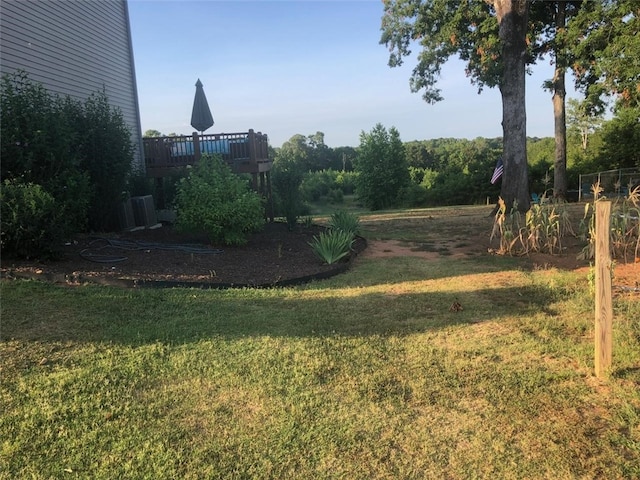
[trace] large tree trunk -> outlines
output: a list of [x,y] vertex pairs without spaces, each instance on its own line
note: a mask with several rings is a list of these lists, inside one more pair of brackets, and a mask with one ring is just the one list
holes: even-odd
[[526,150],[526,113],[525,90],[525,60],[529,5],[527,0],[494,0],[499,26],[499,35],[502,45],[502,56],[504,71],[500,87],[503,107],[503,155],[504,171],[502,179],[501,194],[509,209],[516,203],[518,211],[525,212],[530,208],[530,198],[528,182],[528,168]]
[[566,5],[564,1],[557,2],[556,21],[556,32],[555,55],[556,64],[553,81],[553,93],[554,123],[555,147],[554,176],[554,189],[553,194],[555,198],[565,200],[567,192],[567,170],[566,121],[565,100],[566,96],[565,79],[566,66],[565,51],[564,45],[559,40],[565,28]]

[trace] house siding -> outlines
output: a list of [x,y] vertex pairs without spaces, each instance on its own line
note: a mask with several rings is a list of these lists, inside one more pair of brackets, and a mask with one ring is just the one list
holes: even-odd
[[88,98],[91,94],[104,89],[111,105],[119,108],[132,133],[132,141],[135,147],[134,163],[143,168],[141,131],[128,12],[126,0],[78,1],[63,0],[3,0],[0,9],[0,72],[4,74],[20,70],[28,72],[30,79],[42,83],[50,92],[82,100]]

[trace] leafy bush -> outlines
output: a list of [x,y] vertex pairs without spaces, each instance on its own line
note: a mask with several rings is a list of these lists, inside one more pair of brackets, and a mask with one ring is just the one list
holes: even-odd
[[79,151],[79,131],[82,123],[79,119],[83,106],[77,101],[52,96],[40,84],[30,81],[26,73],[18,72],[12,75],[3,75],[0,92],[0,158],[1,178],[14,180],[20,184],[36,184],[54,198],[59,211],[64,211],[64,229],[69,232],[83,231],[86,227],[91,186],[88,175],[81,166],[82,158]]
[[356,187],[358,197],[367,208],[374,210],[398,206],[398,195],[401,189],[409,184],[410,178],[404,148],[396,127],[391,127],[388,131],[381,124],[377,124],[369,134],[362,132],[360,136],[360,145],[357,158],[356,169],[358,173]]
[[64,237],[64,229],[60,211],[54,198],[39,185],[31,183],[21,183],[17,181],[7,179],[3,183],[0,193],[0,212],[1,218],[0,241],[3,252],[9,252],[19,257],[30,258],[51,258],[57,255]]
[[316,255],[327,264],[331,264],[335,263],[348,255],[355,239],[351,233],[335,229],[331,229],[325,232],[321,232],[318,236],[314,236],[313,241],[309,243]]
[[176,199],[176,227],[181,231],[206,232],[213,243],[222,243],[228,245],[241,245],[247,242],[247,234],[258,230],[264,225],[264,209],[260,196],[251,190],[247,182],[241,177],[233,173],[229,167],[224,163],[219,155],[203,155],[197,166],[192,169],[189,175],[180,182]]
[[89,227],[95,230],[105,230],[115,225],[115,207],[120,199],[132,167],[133,153],[130,132],[119,110],[110,106],[104,92],[95,93],[83,103],[70,98],[51,95],[40,83],[30,81],[25,71],[2,76],[0,99],[0,137],[1,177],[27,184],[37,184],[54,198],[59,210],[64,212],[64,226],[67,231],[82,231]]
[[319,236],[314,238],[310,244],[317,256],[322,259],[325,263],[330,264],[337,262],[349,254],[352,246],[359,231],[360,225],[358,216],[343,210],[332,213],[329,222],[329,229],[325,232],[321,232]]
[[343,194],[348,195],[355,193],[357,173],[353,172],[342,171],[337,173],[335,180],[336,186],[342,190]]
[[300,188],[303,180],[303,174],[301,169],[296,162],[286,157],[280,157],[274,164],[272,170],[272,182],[274,189],[274,194],[276,201],[276,209],[279,214],[285,217],[289,229],[293,229],[297,223],[298,218],[302,213],[301,203],[302,204]]
[[83,135],[81,146],[83,158],[82,166],[88,173],[91,179],[93,195],[91,201],[88,220],[90,228],[94,230],[108,230],[116,226],[117,220],[115,207],[122,199],[122,192],[127,188],[127,179],[132,174],[133,154],[134,150],[131,140],[131,133],[119,109],[111,107],[105,92],[99,92],[90,96],[85,102],[83,110],[81,131]]
[[330,203],[335,204],[340,204],[344,203],[344,195],[342,190],[338,188],[332,188],[328,193],[327,198]]
[[352,213],[350,213],[344,210],[340,210],[332,214],[329,220],[329,226],[331,230],[337,230],[349,233],[353,237],[359,233],[360,223],[358,216]]
[[403,206],[410,208],[419,207],[425,206],[427,198],[427,190],[419,184],[412,183],[407,186],[400,189],[398,196],[399,203]]

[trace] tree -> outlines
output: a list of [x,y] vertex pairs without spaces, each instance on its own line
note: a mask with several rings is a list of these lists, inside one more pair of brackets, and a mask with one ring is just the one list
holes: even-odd
[[330,167],[331,159],[331,155],[330,148],[324,143],[324,133],[319,131],[316,134],[307,136],[307,144],[309,148],[310,156],[310,170],[312,171],[323,170]]
[[144,138],[152,138],[165,136],[159,131],[154,129],[148,129],[150,130],[146,130],[143,135]]
[[568,131],[577,133],[580,139],[580,145],[583,152],[586,152],[589,142],[589,137],[601,127],[602,123],[602,115],[590,115],[588,109],[586,102],[575,99],[569,99],[568,101],[566,118]]
[[552,98],[554,122],[555,153],[554,164],[554,186],[553,191],[554,197],[561,199],[566,198],[568,186],[567,167],[566,98],[566,72],[572,66],[571,57],[572,53],[567,40],[567,30],[568,26],[579,10],[583,2],[582,0],[572,1],[560,0],[558,1],[544,1],[532,2],[531,6],[530,33],[532,40],[530,47],[533,57],[541,60],[545,55],[550,55],[554,70],[553,78],[544,82],[543,88],[552,92]]
[[424,89],[423,97],[429,104],[442,100],[439,89],[435,87],[443,64],[452,54],[458,54],[462,60],[467,61],[466,73],[481,91],[484,86],[500,87],[503,111],[503,154],[504,170],[501,188],[501,197],[510,205],[516,202],[518,210],[527,211],[530,204],[526,147],[525,67],[528,60],[527,37],[529,6],[528,0],[496,0],[488,1],[442,0],[384,0],[385,12],[382,21],[382,42],[390,48],[389,66],[393,67],[403,64],[403,58],[411,54],[410,47],[418,42],[422,49],[410,80],[411,90],[417,92]]
[[603,126],[603,139],[604,143],[599,163],[606,162],[612,166],[629,166],[638,165],[637,144],[640,133],[640,125],[638,118],[640,106],[640,5],[636,0],[611,0],[604,2],[585,2],[570,26],[567,37],[573,52],[572,60],[574,72],[576,76],[576,87],[585,92],[585,109],[590,114],[604,113],[609,99],[614,99],[616,118]]
[[356,168],[358,175],[356,182],[356,190],[359,198],[368,209],[377,210],[398,205],[398,195],[403,187],[410,185],[409,173],[406,161],[404,147],[400,138],[399,133],[395,127],[391,127],[388,132],[381,124],[377,124],[370,133],[361,132]]
[[640,4],[635,0],[608,0],[610,1],[585,2],[568,29],[568,40],[573,51],[573,69],[576,76],[576,86],[584,92],[591,111],[603,111],[606,105],[605,100],[609,97],[614,97],[618,107],[632,108],[640,106]]
[[601,155],[604,160],[608,162],[610,168],[629,168],[640,167],[640,151],[637,146],[640,145],[640,107],[636,108],[619,108],[615,117],[611,120],[605,123],[602,128],[603,144],[601,151]]

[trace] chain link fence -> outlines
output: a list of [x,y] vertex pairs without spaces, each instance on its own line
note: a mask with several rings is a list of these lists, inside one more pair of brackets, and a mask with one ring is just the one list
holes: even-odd
[[617,196],[625,196],[634,188],[640,185],[640,170],[635,168],[620,169],[605,171],[589,174],[583,174],[579,175],[579,182],[580,186],[579,193],[579,201],[592,198],[593,194],[592,186],[598,184],[602,190],[600,196],[612,197]]

